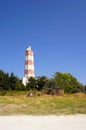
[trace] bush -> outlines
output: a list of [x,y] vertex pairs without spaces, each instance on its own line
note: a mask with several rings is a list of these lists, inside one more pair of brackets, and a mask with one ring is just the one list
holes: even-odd
[[5,91],[1,91],[0,94],[0,96],[5,96],[7,93],[7,91],[3,90]]

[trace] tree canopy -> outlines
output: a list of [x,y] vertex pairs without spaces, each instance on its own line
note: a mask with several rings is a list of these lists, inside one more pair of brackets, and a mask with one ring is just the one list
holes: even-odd
[[24,89],[24,87],[20,80],[17,76],[14,75],[14,73],[9,74],[4,72],[3,70],[0,70],[0,86],[5,90],[20,90]]
[[40,91],[44,89],[47,90],[51,90],[56,88],[60,88],[64,90],[65,93],[74,93],[81,92],[85,91],[86,87],[85,87],[73,76],[69,73],[56,72],[53,76],[52,78],[49,78],[45,76],[33,77],[29,78],[28,81],[27,85],[25,87],[22,83],[18,77],[14,75],[14,73],[9,74],[4,72],[3,70],[0,70],[0,87],[1,87],[5,90],[25,90],[36,89]]
[[73,76],[69,73],[65,73],[57,72],[54,74],[54,80],[57,85],[58,86],[62,88],[63,90],[64,88],[64,92],[69,93],[73,93],[82,92],[83,90],[83,85]]

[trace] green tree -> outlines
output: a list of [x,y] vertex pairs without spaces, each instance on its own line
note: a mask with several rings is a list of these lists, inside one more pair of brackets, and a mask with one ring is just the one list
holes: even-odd
[[13,90],[24,90],[24,84],[23,86],[20,80],[17,76],[14,75],[14,73],[11,73],[10,78],[10,89]]
[[2,86],[4,90],[9,90],[10,81],[9,80],[9,74],[4,72],[3,70],[0,70],[0,86]]
[[58,87],[62,87],[60,88],[64,89],[64,92],[71,93],[83,92],[83,85],[74,77],[69,73],[65,73],[57,72],[54,74],[54,79]]
[[40,76],[36,78],[37,80],[37,84],[38,88],[37,86],[38,90],[42,90],[42,89],[46,88],[49,80],[46,76]]
[[28,80],[28,82],[26,86],[27,91],[28,90],[33,89],[31,90],[36,89],[37,83],[37,82],[36,78],[32,77],[31,76]]
[[84,91],[86,94],[86,85],[84,85]]
[[12,90],[16,90],[17,86],[16,81],[17,83],[17,77],[14,76],[14,73],[11,73],[10,78],[10,89]]
[[0,70],[0,87],[3,87],[4,90],[25,90],[25,87],[17,76],[14,75],[14,73],[9,74],[5,72],[2,70]]

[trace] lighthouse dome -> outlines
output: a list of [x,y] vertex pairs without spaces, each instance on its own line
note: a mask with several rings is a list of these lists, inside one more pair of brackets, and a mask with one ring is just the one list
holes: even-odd
[[26,51],[27,50],[31,50],[31,46],[27,47]]

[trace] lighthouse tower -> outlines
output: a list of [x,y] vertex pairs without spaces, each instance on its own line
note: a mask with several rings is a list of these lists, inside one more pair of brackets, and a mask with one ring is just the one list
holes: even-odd
[[25,63],[24,76],[22,82],[25,86],[28,82],[28,79],[31,77],[35,77],[34,70],[34,54],[30,46],[28,48],[27,46],[25,57]]

